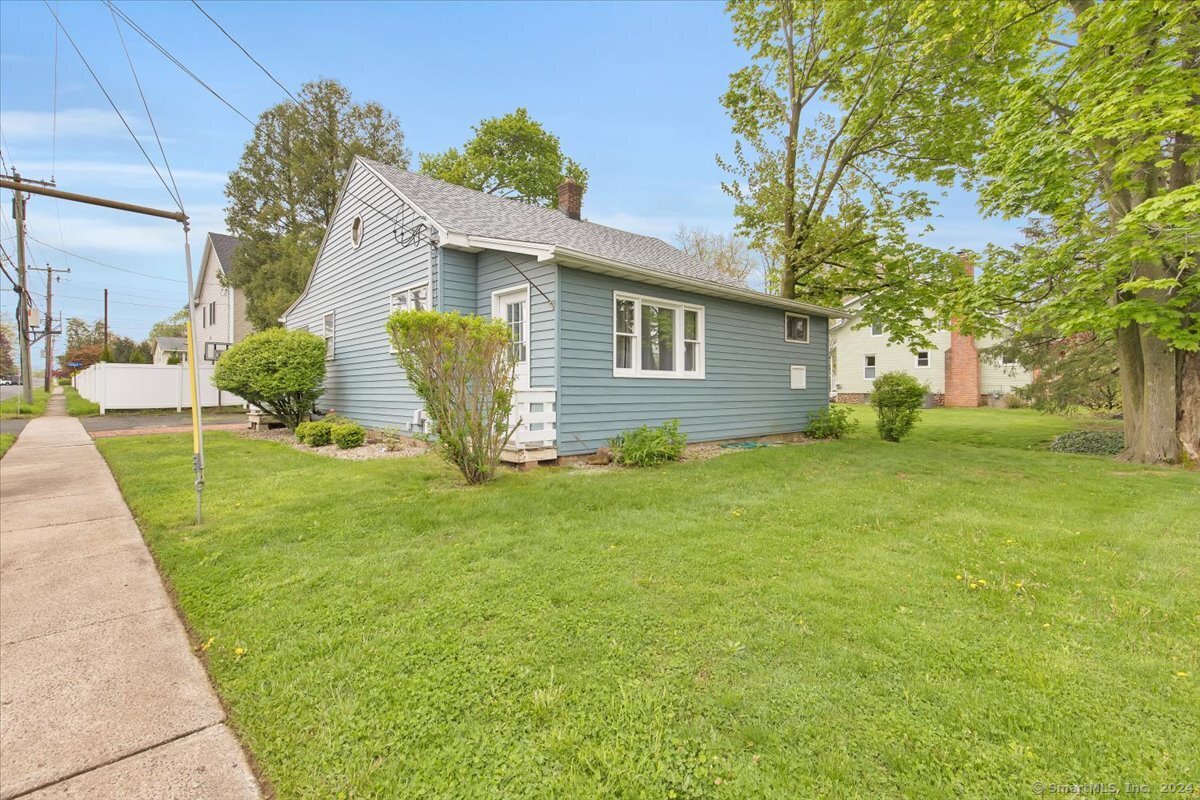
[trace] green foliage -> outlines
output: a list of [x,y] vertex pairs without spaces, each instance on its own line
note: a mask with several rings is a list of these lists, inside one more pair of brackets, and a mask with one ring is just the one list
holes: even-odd
[[473,128],[475,135],[462,149],[452,148],[440,154],[420,154],[420,169],[424,174],[486,193],[552,208],[557,207],[557,187],[569,177],[586,190],[588,174],[584,168],[563,154],[559,139],[530,117],[526,108],[519,108],[514,112],[502,117],[485,119]]
[[296,435],[298,439],[312,447],[320,447],[330,444],[333,440],[334,423],[322,420],[323,421],[312,421],[301,423],[296,429]]
[[217,362],[213,375],[213,383],[221,390],[230,392],[267,411],[293,430],[309,416],[315,402],[322,394],[326,367],[324,340],[308,331],[276,328],[253,334],[226,350]]
[[888,372],[877,377],[873,383],[870,399],[877,415],[877,429],[882,439],[892,442],[898,442],[912,430],[920,416],[920,411],[930,387],[909,374],[898,372]]
[[354,103],[348,88],[329,78],[304,84],[299,93],[300,106],[288,101],[272,107],[259,116],[255,131],[227,185],[226,223],[231,233],[243,242],[236,252],[230,282],[246,291],[248,319],[260,330],[278,325],[278,318],[302,291],[309,275],[319,244],[330,222],[343,183],[355,154],[406,168],[409,159],[400,125],[393,115],[377,103]]
[[434,420],[436,438],[433,445],[441,456],[458,468],[469,484],[485,483],[494,476],[503,449],[511,435],[510,422],[514,393],[514,364],[510,352],[511,332],[502,321],[435,311],[406,311],[393,314],[387,324],[387,330],[397,352],[397,359],[414,391],[424,401],[426,413]]
[[15,442],[17,437],[13,434],[0,434],[0,458],[2,458]]
[[859,423],[849,408],[842,406],[828,406],[810,414],[805,434],[810,438],[823,439],[841,439],[858,428]]
[[19,392],[13,396],[0,400],[0,418],[6,419],[11,418],[26,418],[39,416],[45,411],[49,396],[42,388],[33,388],[33,405],[21,402]]
[[1112,413],[1120,407],[1120,390],[1115,340],[1110,336],[1100,336],[1089,332],[1063,337],[1050,329],[1033,333],[1017,333],[1001,343],[980,351],[983,357],[994,360],[1008,358],[1034,374],[1030,383],[1015,390],[1016,397],[1040,411],[1051,413],[1068,413],[1080,406],[1098,412]]
[[[928,344],[930,309],[945,320],[945,301],[961,271],[953,255],[921,244],[909,232],[935,212],[927,184],[951,185],[956,167],[969,164],[987,121],[973,95],[982,73],[973,67],[976,53],[986,44],[996,60],[1004,59],[1003,37],[987,39],[984,31],[965,23],[950,36],[933,39],[922,32],[930,16],[951,16],[925,0],[891,2],[802,0],[732,0],[728,4],[735,44],[747,52],[750,63],[732,74],[723,100],[735,138],[732,158],[718,160],[732,178],[723,188],[735,201],[740,230],[768,262],[768,286],[784,295],[837,306],[849,295],[860,297],[869,316],[884,321],[895,342]],[[970,21],[978,13],[965,3],[952,16]]]
[[72,386],[72,379],[67,377],[61,377],[56,379],[56,383],[60,386]]
[[182,363],[182,359],[181,355],[177,352],[173,352],[168,355],[166,364],[171,365],[179,365]]
[[15,331],[8,323],[0,322],[0,377],[8,378],[14,376],[17,372],[14,355]]
[[280,798],[400,798],[423,792],[431,797],[584,798],[705,798],[1004,797],[1056,774],[1135,775],[1140,783],[1179,781],[1189,753],[1199,752],[1200,656],[1196,649],[1197,474],[1058,454],[1031,445],[1080,421],[1033,412],[931,408],[902,448],[881,442],[869,425],[836,446],[771,447],[651,470],[500,472],[494,485],[469,490],[454,471],[433,457],[355,461],[321,458],[227,432],[205,436],[209,465],[205,528],[194,528],[187,435],[118,437],[97,440],[196,639],[208,642],[206,665],[240,732]]
[[1049,449],[1055,452],[1101,455],[1114,455],[1120,453],[1124,448],[1124,438],[1122,433],[1115,431],[1079,430],[1065,433],[1058,436],[1051,444]]
[[355,423],[339,423],[331,427],[332,439],[339,449],[352,449],[364,445],[366,438],[366,432],[362,425]]
[[65,402],[67,413],[71,416],[92,416],[99,415],[100,411],[100,406],[96,403],[83,398],[75,388],[71,386],[67,386],[64,390]]
[[687,436],[679,430],[680,422],[677,418],[667,421],[660,426],[652,428],[646,425],[631,431],[624,432],[609,440],[615,462],[626,466],[639,467],[653,466],[670,461],[678,461],[685,451]]
[[153,343],[158,337],[174,337],[179,338],[186,337],[186,327],[189,320],[189,312],[186,305],[170,316],[155,323],[151,328],[146,338],[149,343]]

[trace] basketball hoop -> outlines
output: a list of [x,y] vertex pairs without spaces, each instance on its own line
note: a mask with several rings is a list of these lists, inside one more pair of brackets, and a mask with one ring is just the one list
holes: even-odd
[[205,342],[204,353],[204,360],[210,362],[216,362],[219,358],[231,345],[225,342],[209,341]]

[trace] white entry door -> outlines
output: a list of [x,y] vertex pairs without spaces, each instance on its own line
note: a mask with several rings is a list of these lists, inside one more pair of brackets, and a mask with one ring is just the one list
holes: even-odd
[[529,294],[526,286],[496,292],[493,296],[493,318],[504,320],[509,327],[512,335],[512,352],[516,367],[515,388],[519,390],[529,389]]

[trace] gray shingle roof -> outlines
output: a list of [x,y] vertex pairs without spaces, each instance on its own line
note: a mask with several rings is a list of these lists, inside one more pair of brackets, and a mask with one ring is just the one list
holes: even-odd
[[694,257],[657,238],[637,234],[586,221],[574,220],[559,211],[494,196],[381,163],[363,160],[440,225],[452,232],[568,248],[585,254],[671,274],[738,287],[743,284],[706,266]]
[[229,235],[209,232],[208,236],[212,243],[213,249],[221,266],[223,272],[227,278],[231,276],[233,267],[233,256],[241,243],[240,239]]
[[186,350],[186,339],[182,337],[157,337],[156,342],[158,350],[165,352],[178,351],[182,351]]

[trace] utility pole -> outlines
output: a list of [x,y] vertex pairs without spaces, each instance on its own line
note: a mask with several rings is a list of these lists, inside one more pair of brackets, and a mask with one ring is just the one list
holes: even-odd
[[53,365],[53,336],[62,333],[61,328],[55,331],[52,315],[52,289],[55,273],[71,273],[70,269],[56,269],[47,264],[45,268],[30,267],[29,270],[45,271],[47,275],[45,325],[42,337],[45,348],[45,362],[44,389],[47,393],[51,392]]
[[21,366],[21,403],[32,405],[32,368],[29,317],[30,304],[27,285],[25,241],[25,209],[26,197],[22,187],[22,183],[35,184],[45,187],[53,187],[54,183],[21,178],[18,172],[14,169],[12,177],[12,185],[5,185],[13,191],[13,217],[15,221],[17,241],[17,265],[19,286],[14,288],[19,294],[17,320]]

